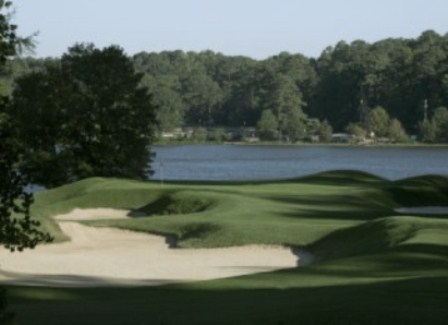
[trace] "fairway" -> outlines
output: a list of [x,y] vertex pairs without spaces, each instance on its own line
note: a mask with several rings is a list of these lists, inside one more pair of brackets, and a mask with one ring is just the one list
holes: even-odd
[[[237,258],[237,251],[245,248],[265,250],[268,258],[263,260],[259,274],[229,273],[224,277],[241,275],[224,279],[157,286],[148,285],[172,283],[161,281],[157,283],[142,282],[126,287],[123,274],[107,274],[98,282],[89,282],[86,288],[71,288],[37,281],[41,287],[10,285],[8,291],[11,310],[17,312],[17,321],[24,324],[59,324],[62,316],[65,324],[402,324],[444,324],[448,316],[448,218],[447,214],[425,215],[396,212],[402,207],[448,206],[448,176],[423,176],[394,182],[361,172],[334,171],[297,179],[263,182],[225,183],[159,183],[97,178],[89,179],[37,194],[32,214],[55,236],[56,243],[38,247],[36,252],[74,244],[74,230],[90,236],[91,250],[106,248],[99,247],[103,232],[111,233],[110,245],[123,234],[146,238],[168,238],[169,245],[163,240],[159,244],[177,252],[231,252],[225,259],[238,269],[237,261],[252,259],[250,252],[241,259]],[[312,264],[301,266],[292,252],[305,251],[315,256]],[[115,246],[109,254],[129,252],[136,243],[129,237],[123,239],[121,250]],[[195,260],[187,257],[178,268],[208,260],[203,256]],[[148,267],[155,268],[164,262],[154,257],[148,260]],[[133,269],[138,269],[138,258],[123,262]],[[27,258],[32,251],[17,255],[17,261]],[[295,257],[284,264],[281,254]],[[199,265],[192,275],[199,274],[204,267]],[[89,275],[78,269],[80,277]],[[147,270],[134,270],[144,275]],[[91,211],[86,218],[82,211]],[[146,242],[147,247],[157,243]]]

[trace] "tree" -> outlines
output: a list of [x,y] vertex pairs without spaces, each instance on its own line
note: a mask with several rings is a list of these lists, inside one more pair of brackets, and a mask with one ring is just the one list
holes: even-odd
[[277,73],[274,71],[268,71],[264,77],[263,93],[264,93],[262,105],[265,110],[271,110],[276,117],[278,124],[279,138],[285,138],[291,141],[296,141],[303,137],[305,129],[305,123],[306,116],[302,110],[303,104],[301,93],[294,81],[287,75]]
[[325,120],[320,124],[319,128],[318,133],[320,137],[320,140],[324,142],[330,142],[332,138],[332,134],[333,130],[332,127],[327,120]]
[[[36,244],[42,241],[49,241],[52,239],[48,234],[41,232],[38,228],[39,222],[31,218],[30,213],[30,206],[32,202],[32,194],[25,192],[24,188],[28,183],[27,178],[22,174],[18,168],[21,154],[21,146],[17,139],[15,130],[17,130],[16,126],[6,112],[9,104],[8,98],[0,95],[0,244],[13,251],[18,250],[20,251],[26,248],[34,248]],[[4,69],[7,59],[18,53],[16,47],[20,42],[15,33],[16,26],[11,24],[8,18],[8,14],[2,11],[8,8],[13,4],[9,1],[0,0],[0,70]],[[6,306],[6,301],[4,295],[4,290],[0,290],[0,324],[7,324],[12,320],[13,315],[5,310]]]
[[435,140],[441,142],[443,142],[444,135],[444,128],[445,126],[448,122],[448,109],[445,107],[437,107],[434,112],[431,120],[433,128],[434,128],[435,136]]
[[267,59],[264,63],[267,65],[273,66],[277,74],[282,74],[287,76],[292,79],[300,90],[304,102],[308,102],[313,93],[314,93],[317,82],[317,76],[316,71],[313,65],[313,59],[307,58],[301,54],[292,54],[285,52],[281,52],[280,54]]
[[[25,248],[33,248],[41,241],[51,241],[51,236],[38,230],[39,222],[31,218],[30,213],[30,206],[32,202],[32,194],[25,192],[24,188],[28,183],[28,179],[18,168],[23,148],[17,137],[17,126],[6,112],[9,105],[9,99],[1,96],[0,101],[0,207],[0,245],[3,245],[12,251],[17,250],[21,251]],[[16,26],[11,25],[6,14],[0,12],[0,69],[2,69],[7,59],[16,54],[16,46],[19,41],[15,34]],[[0,1],[0,10],[8,8],[13,4],[9,1]]]
[[382,137],[387,135],[389,123],[389,116],[387,112],[383,107],[379,106],[377,106],[372,110],[368,113],[367,120],[368,125],[369,129],[370,132],[374,132],[375,136],[377,136]]
[[437,135],[436,129],[433,124],[431,120],[425,119],[419,123],[419,137],[421,141],[428,143],[432,143],[436,141]]
[[[309,113],[322,120],[327,119],[332,126],[339,131],[350,122],[354,122],[359,120],[358,108],[361,99],[365,100],[367,96],[367,84],[371,84],[375,76],[375,61],[368,44],[362,41],[356,41],[351,44],[341,41],[334,47],[329,47],[321,54],[316,63],[317,72],[320,78],[319,82],[309,108]],[[369,74],[370,80],[366,82]]]
[[364,138],[366,135],[366,131],[357,123],[349,123],[345,129],[347,133],[358,138]]
[[198,127],[194,128],[191,136],[191,140],[195,142],[205,142],[207,139],[208,133],[206,128],[202,127]]
[[220,142],[227,140],[227,136],[226,132],[224,128],[214,128],[211,133],[210,135],[210,139],[213,141]]
[[187,105],[185,117],[187,124],[199,126],[207,126],[209,127],[215,124],[214,119],[216,109],[222,101],[223,95],[220,87],[207,73],[203,67],[197,65],[189,74],[183,78],[182,83],[183,92],[184,94],[183,99]]
[[388,136],[391,141],[396,142],[405,142],[408,138],[408,137],[401,123],[398,119],[391,119],[388,129]]
[[441,124],[440,133],[440,141],[446,143],[448,143],[448,119]]
[[445,142],[446,136],[446,126],[448,123],[448,109],[445,107],[439,107],[434,110],[433,116],[429,119],[425,119],[419,124],[420,136],[422,141],[430,143],[439,142]]
[[305,137],[306,129],[306,125],[305,123],[306,117],[301,110],[296,109],[288,112],[285,118],[284,129],[283,133],[289,141],[294,142],[301,140]]
[[238,127],[246,125],[255,126],[261,114],[259,103],[257,79],[258,71],[256,68],[259,63],[255,60],[244,57],[227,57],[227,60],[221,60],[220,64],[216,67],[217,73],[215,74],[223,92],[223,99],[221,107],[216,109],[216,122],[221,125],[238,126]]
[[278,129],[278,123],[277,119],[271,110],[268,109],[263,111],[261,116],[257,124],[257,129],[260,139],[265,140],[273,140],[277,137]]
[[388,113],[401,121],[406,129],[414,131],[422,114],[423,103],[426,98],[432,107],[446,105],[448,98],[448,93],[445,80],[448,71],[447,50],[448,36],[441,36],[433,31],[426,31],[416,39],[386,39],[370,44],[358,40],[351,43],[339,42],[333,47],[327,48],[316,61],[316,67],[319,80],[311,100],[307,99],[308,105],[308,113],[322,119],[327,119],[338,130],[349,123],[357,121],[359,115],[357,111],[361,100],[369,107],[381,106],[388,107]]
[[121,48],[114,46],[98,49],[91,44],[79,44],[72,47],[63,56],[59,64],[49,66],[45,71],[35,72],[19,79],[14,94],[14,104],[11,113],[18,122],[22,141],[26,144],[28,150],[25,160],[25,166],[35,182],[50,187],[92,176],[123,177],[138,179],[145,179],[152,174],[149,164],[152,156],[149,146],[155,138],[156,121],[155,116],[156,107],[148,90],[140,85],[142,74],[135,73],[131,60],[126,56]]
[[[22,150],[21,146],[17,139],[15,132],[15,128],[10,118],[4,113],[0,113],[0,185],[0,244],[13,251],[17,250],[21,251],[25,248],[34,248],[40,241],[51,241],[51,236],[38,230],[39,222],[31,218],[30,213],[30,206],[33,200],[31,194],[24,191],[24,189],[29,182],[27,178],[21,173],[18,167]],[[5,98],[0,105],[3,108],[5,104]]]
[[185,110],[185,106],[182,100],[180,91],[181,85],[178,77],[170,75],[156,77],[145,74],[142,80],[142,84],[147,87],[150,92],[154,97],[154,102],[157,106],[159,108],[156,113],[159,129],[161,131],[171,131],[183,125]]

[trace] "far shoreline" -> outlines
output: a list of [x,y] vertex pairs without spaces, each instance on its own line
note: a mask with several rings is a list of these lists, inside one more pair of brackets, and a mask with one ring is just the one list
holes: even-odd
[[389,147],[394,148],[405,148],[409,147],[414,148],[448,148],[448,143],[437,143],[431,144],[419,142],[407,143],[375,143],[369,144],[347,143],[324,142],[320,143],[314,143],[302,142],[292,143],[272,141],[247,142],[243,141],[227,142],[203,141],[205,142],[186,141],[157,141],[151,145],[153,146],[162,147],[189,145],[187,146],[214,145],[226,145],[249,146],[267,146],[274,147],[272,146],[287,147],[287,146],[294,147],[360,147],[385,148]]

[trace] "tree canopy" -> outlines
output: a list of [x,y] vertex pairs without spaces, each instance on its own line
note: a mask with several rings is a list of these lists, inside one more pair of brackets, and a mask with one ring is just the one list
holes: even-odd
[[[28,183],[27,178],[18,168],[23,148],[17,138],[16,126],[7,113],[10,102],[6,96],[0,92],[0,245],[4,246],[12,251],[33,248],[41,241],[48,241],[52,239],[49,234],[44,233],[39,230],[39,222],[30,217],[30,207],[33,199],[32,194],[26,192],[25,187]],[[12,5],[11,1],[0,0],[0,74],[3,74],[8,60],[17,53],[17,47],[20,41],[16,34],[16,26],[10,23],[8,9]],[[6,310],[6,301],[3,290],[0,290],[0,324],[8,324],[12,319],[14,315]]]
[[[52,240],[48,234],[43,233],[38,229],[39,223],[30,217],[30,206],[32,202],[32,195],[23,190],[28,183],[28,179],[19,169],[19,164],[21,156],[23,152],[23,147],[17,136],[17,126],[7,113],[10,102],[8,98],[4,96],[0,96],[0,205],[0,244],[12,250],[21,250],[25,248],[33,248],[38,242]],[[16,48],[18,40],[15,33],[16,26],[11,24],[8,18],[8,14],[3,11],[11,6],[11,2],[7,1],[0,1],[0,70],[4,69],[7,60],[16,54]]]
[[[424,102],[429,118],[434,114],[437,107],[448,106],[448,34],[443,36],[431,31],[425,31],[416,39],[391,38],[372,43],[359,40],[349,43],[342,41],[325,49],[317,59],[308,58],[300,54],[283,53],[260,61],[238,56],[232,57],[209,51],[199,53],[178,51],[155,53],[141,52],[133,58],[136,68],[155,80],[168,77],[172,82],[168,89],[175,92],[180,113],[175,116],[185,116],[170,126],[179,126],[196,124],[209,125],[203,121],[211,121],[211,126],[256,126],[264,111],[269,109],[277,117],[280,129],[286,129],[278,113],[291,103],[297,102],[296,108],[301,110],[308,117],[327,121],[336,132],[342,131],[351,123],[358,123],[360,127],[367,128],[366,114],[377,106],[383,107],[389,117],[400,122],[406,133],[417,134],[425,113]],[[191,102],[198,90],[205,97],[204,91],[210,94],[216,100],[205,105],[207,110]],[[208,80],[211,88],[202,87],[195,79]],[[161,106],[160,111],[167,111],[174,106]],[[380,133],[387,134],[387,123]],[[154,96],[166,97],[162,91]]]
[[[20,251],[26,248],[34,248],[40,241],[50,241],[51,237],[47,234],[41,232],[38,228],[39,222],[31,218],[30,213],[30,208],[32,201],[32,195],[24,190],[28,183],[28,179],[21,173],[18,167],[22,150],[21,146],[17,139],[15,132],[15,128],[10,118],[4,113],[0,113],[0,208],[0,244],[8,248],[13,251],[17,249]],[[4,99],[0,104],[0,106],[5,105]]]
[[145,179],[152,173],[149,164],[152,155],[149,146],[153,142],[156,123],[156,107],[147,88],[141,85],[142,74],[135,72],[132,62],[119,47],[114,46],[98,49],[90,44],[79,44],[70,48],[60,61],[47,65],[44,70],[31,73],[18,79],[13,95],[14,101],[11,114],[19,126],[21,141],[26,144],[28,150],[24,159],[25,170],[32,176],[34,182],[50,187],[92,176],[109,176]]

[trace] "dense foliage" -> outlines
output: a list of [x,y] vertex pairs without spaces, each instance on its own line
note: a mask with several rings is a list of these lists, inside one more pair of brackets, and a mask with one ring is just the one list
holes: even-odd
[[148,163],[151,157],[150,145],[153,140],[155,125],[155,106],[146,88],[140,85],[141,75],[135,72],[131,61],[120,48],[113,46],[98,50],[92,45],[74,45],[59,61],[47,66],[45,70],[32,72],[18,79],[16,88],[13,93],[14,103],[11,114],[20,127],[20,137],[28,149],[24,161],[26,172],[33,176],[33,181],[46,186],[54,186],[91,176],[110,176],[146,179],[151,173]]
[[[276,121],[272,125],[277,123],[277,132],[288,133],[287,121],[296,126],[310,117],[328,121],[335,131],[341,132],[351,123],[358,123],[367,131],[379,131],[379,135],[386,136],[392,120],[399,121],[406,133],[422,135],[419,126],[425,118],[432,119],[439,107],[448,106],[448,35],[442,36],[432,31],[426,31],[416,39],[387,39],[370,44],[360,40],[349,44],[341,42],[323,51],[319,58],[315,59],[298,54],[281,53],[260,62],[244,57],[230,57],[208,51],[199,53],[185,52],[140,53],[134,56],[134,63],[137,69],[145,74],[144,82],[151,89],[160,104],[171,100],[170,105],[162,105],[159,114],[164,129],[185,125],[217,126],[256,126],[265,111],[270,110]],[[366,115],[376,107],[382,107],[384,111],[377,122],[384,122],[386,115],[388,122],[383,125],[370,125]],[[440,137],[430,141],[444,141]],[[266,112],[262,124],[266,122]]]
[[[9,99],[0,95],[0,207],[0,244],[12,250],[20,250],[30,247],[34,247],[38,242],[51,240],[49,236],[39,231],[38,228],[39,223],[31,218],[29,209],[32,202],[32,195],[24,191],[24,187],[28,184],[26,177],[19,171],[18,166],[22,152],[22,147],[17,138],[17,128],[10,116],[6,113],[9,106]],[[3,70],[5,64],[17,51],[16,47],[19,41],[15,34],[16,26],[9,23],[8,13],[0,13],[0,71]],[[0,1],[0,10],[8,10],[12,3],[8,1]]]
[[14,130],[13,124],[6,114],[0,113],[0,185],[0,244],[12,250],[22,250],[25,248],[32,248],[42,241],[50,241],[51,237],[47,234],[41,232],[38,228],[39,222],[31,218],[30,213],[30,206],[32,202],[32,195],[23,190],[28,183],[28,179],[18,171],[18,163],[20,159],[21,147],[17,140]]
[[[23,190],[27,183],[27,179],[18,169],[21,153],[21,148],[20,144],[17,140],[14,123],[6,112],[9,104],[8,98],[0,94],[0,244],[11,250],[22,250],[25,248],[34,248],[40,241],[50,241],[51,237],[38,229],[39,223],[30,217],[30,206],[32,202],[32,195]],[[20,43],[20,39],[16,35],[16,26],[10,23],[8,9],[13,4],[9,1],[0,0],[0,73],[4,73],[5,64],[8,60],[17,53],[17,47]],[[0,324],[9,324],[12,320],[13,314],[5,309],[7,304],[3,289],[0,289]]]
[[[343,132],[350,123],[356,123],[369,134],[372,130],[366,118],[369,111],[376,107],[383,107],[389,118],[389,122],[393,120],[401,123],[404,132],[417,135],[423,140],[429,142],[446,141],[446,123],[431,122],[438,108],[448,106],[448,35],[442,36],[433,31],[426,31],[415,39],[386,39],[370,44],[361,40],[355,41],[350,44],[342,41],[325,49],[318,58],[308,58],[300,54],[282,53],[261,61],[241,56],[227,56],[209,51],[200,52],[166,51],[159,53],[138,53],[132,59],[135,69],[143,74],[141,84],[147,87],[154,96],[154,101],[159,107],[156,113],[162,131],[169,131],[182,126],[208,127],[229,126],[236,127],[257,126],[264,112],[268,110],[275,120],[269,123],[276,126],[275,137],[281,135],[292,140],[301,139],[304,133],[317,133],[309,128],[309,119],[327,120],[335,132]],[[40,71],[50,64],[59,62],[59,59],[27,59],[13,61],[1,79],[5,93],[11,91],[14,78],[32,71]],[[379,133],[387,136],[387,130],[392,125],[383,125]],[[434,136],[428,135],[428,128],[438,128]],[[271,132],[261,128],[264,137]]]

